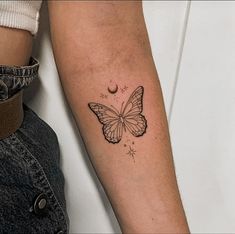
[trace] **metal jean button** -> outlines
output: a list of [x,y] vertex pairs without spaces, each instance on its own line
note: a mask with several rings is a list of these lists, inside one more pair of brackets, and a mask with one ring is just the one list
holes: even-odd
[[42,194],[39,194],[36,198],[34,202],[33,209],[35,213],[35,214],[40,215],[42,215],[46,213],[47,211],[47,207],[48,203],[47,198],[45,194],[41,193]]
[[56,231],[56,234],[63,234],[65,233],[61,230],[60,229],[57,233]]

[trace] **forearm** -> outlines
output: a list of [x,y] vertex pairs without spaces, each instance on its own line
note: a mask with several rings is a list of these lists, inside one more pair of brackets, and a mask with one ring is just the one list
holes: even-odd
[[[96,3],[59,3],[49,2],[50,17],[53,47],[57,66],[66,95],[76,120],[93,165],[102,184],[111,202],[123,232],[148,233],[160,233],[164,232],[183,233],[188,232],[188,229],[177,186],[174,169],[165,111],[160,86],[152,57],[145,27],[140,3]],[[110,116],[104,120],[99,115],[103,110],[101,104],[113,110],[113,116],[120,124],[116,123]],[[140,97],[141,105],[128,116],[127,108],[136,108],[133,103]],[[138,92],[134,98],[132,105],[128,105],[128,101],[134,92]]]

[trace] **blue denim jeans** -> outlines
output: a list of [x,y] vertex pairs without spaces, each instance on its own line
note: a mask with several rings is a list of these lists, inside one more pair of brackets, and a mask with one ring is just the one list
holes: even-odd
[[[35,112],[25,105],[23,105],[24,111],[24,119],[19,129],[8,137],[0,140],[0,233],[19,234],[50,233],[68,233],[69,225],[69,221],[66,209],[66,205],[64,193],[64,177],[60,167],[60,154],[57,136],[51,127],[41,119],[38,116]],[[31,57],[29,65],[20,67],[0,66],[0,82],[1,80],[0,91],[2,100],[9,98],[20,90],[29,85],[38,75],[39,62],[34,58]]]

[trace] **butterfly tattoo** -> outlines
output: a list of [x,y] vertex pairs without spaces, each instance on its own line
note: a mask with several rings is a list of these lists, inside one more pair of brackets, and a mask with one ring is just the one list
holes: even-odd
[[128,130],[133,136],[138,137],[142,136],[146,131],[147,125],[147,121],[144,115],[142,115],[143,107],[143,97],[144,89],[141,85],[135,89],[131,95],[123,108],[124,101],[119,112],[114,106],[108,107],[102,104],[92,102],[88,103],[89,108],[94,112],[98,119],[101,124],[103,125],[102,129],[106,140],[110,143],[114,144],[120,142],[122,137],[123,131]]

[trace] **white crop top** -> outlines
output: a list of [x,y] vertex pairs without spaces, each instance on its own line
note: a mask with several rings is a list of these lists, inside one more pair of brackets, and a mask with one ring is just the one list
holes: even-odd
[[0,26],[22,29],[29,31],[30,31],[33,36],[37,34],[39,22],[39,12],[41,5],[42,1],[31,0],[14,1],[4,0],[0,0]]

